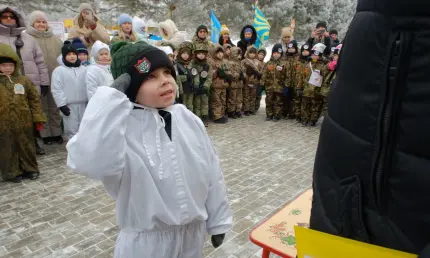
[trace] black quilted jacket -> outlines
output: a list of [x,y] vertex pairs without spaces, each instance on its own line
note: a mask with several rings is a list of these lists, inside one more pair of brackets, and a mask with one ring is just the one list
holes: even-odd
[[356,13],[346,36],[337,68],[337,77],[331,88],[328,107],[328,116],[323,123],[315,162],[313,188],[314,196],[311,217],[311,228],[321,231],[382,246],[419,254],[430,242],[430,0],[359,0]]

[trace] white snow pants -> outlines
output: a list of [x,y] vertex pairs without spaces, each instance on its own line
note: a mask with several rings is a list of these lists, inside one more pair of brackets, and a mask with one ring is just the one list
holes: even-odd
[[164,229],[158,230],[137,232],[132,230],[124,229],[119,233],[116,243],[114,258],[203,258],[203,248],[206,238],[207,233],[206,228],[206,223],[203,221],[194,221],[189,224],[181,226],[172,226]]
[[65,116],[65,115],[61,113],[63,120],[64,129],[64,133],[68,140],[69,140],[78,132],[80,124],[84,114],[87,103],[79,103],[77,104],[70,104],[66,105],[68,106],[70,110],[70,114],[69,116]]

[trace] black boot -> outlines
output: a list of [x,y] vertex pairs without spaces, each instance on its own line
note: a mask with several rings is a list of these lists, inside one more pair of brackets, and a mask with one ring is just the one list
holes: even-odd
[[296,117],[296,121],[300,123],[301,121],[301,117]]
[[40,173],[38,172],[25,172],[23,175],[24,178],[32,180],[37,180],[35,179],[39,178]]
[[214,120],[214,123],[223,124],[227,123],[228,122],[228,118],[224,116],[216,120]]
[[315,127],[317,122],[315,121],[311,121],[309,125],[313,127]]
[[293,114],[289,114],[291,115],[288,115],[288,119],[291,119],[292,120],[296,118],[297,117]]
[[15,178],[5,180],[5,181],[15,183],[20,183],[24,180],[23,179],[22,175],[18,175],[20,176],[16,176]]
[[243,118],[243,116],[241,112],[239,111],[240,112],[236,112],[235,114],[237,118]]
[[202,121],[205,127],[208,127],[209,123],[209,118],[206,114],[205,116],[202,116]]
[[35,140],[36,150],[36,154],[39,155],[44,155],[46,154],[44,150],[44,149],[41,148],[38,143],[36,139]]
[[52,145],[53,142],[52,137],[45,137],[43,138],[42,139],[44,144],[47,145]]
[[236,119],[237,118],[234,112],[228,112],[228,118]]
[[267,116],[266,119],[266,121],[272,121],[273,120],[273,116]]
[[280,116],[274,116],[273,119],[274,122],[278,122],[281,118]]
[[249,111],[245,111],[244,114],[246,116],[250,116],[250,112]]
[[58,144],[62,144],[64,141],[61,135],[59,136],[55,136],[51,138],[53,142]]

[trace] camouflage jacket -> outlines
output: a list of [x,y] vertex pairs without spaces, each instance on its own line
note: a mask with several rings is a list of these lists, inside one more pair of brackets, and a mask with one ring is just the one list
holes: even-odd
[[177,74],[178,72],[177,78],[177,82],[180,90],[181,88],[182,90],[181,94],[184,93],[188,94],[193,92],[193,81],[194,79],[192,74],[191,73],[191,69],[189,69],[189,65],[179,60],[177,60],[175,66],[176,64]]
[[296,68],[296,88],[303,89],[304,89],[305,85],[304,86],[305,82],[307,83],[306,79],[309,78],[311,72],[310,69],[307,64],[308,64],[309,61],[307,60],[300,59],[297,61]]
[[[251,59],[248,58],[248,54],[246,54],[245,58],[242,62],[242,70],[244,74],[246,80],[246,84],[249,85],[253,85],[257,86],[260,82],[263,65],[262,64],[257,58]],[[259,74],[261,76],[256,76],[256,75],[252,73],[247,73],[251,70],[252,70]]]
[[320,92],[320,96],[321,95],[325,97],[328,97],[330,88],[336,77],[336,70],[329,70],[326,66],[325,73],[324,72],[325,76]]
[[276,60],[272,59],[266,63],[263,73],[261,81],[261,84],[265,86],[266,92],[273,92],[282,93],[283,89],[286,84],[286,79],[287,71],[289,70],[288,65],[288,63],[282,63],[281,60]]
[[286,85],[291,88],[295,88],[297,84],[297,69],[298,60],[297,56],[287,56],[284,60],[285,64],[288,69],[286,73]]
[[216,56],[216,52],[221,49],[222,50],[224,49],[219,45],[211,49],[213,59],[210,62],[210,63],[212,67],[212,88],[217,89],[225,89],[229,87],[229,83],[224,79],[226,78],[220,78],[218,72],[219,74],[219,70],[223,70],[226,75],[231,75],[229,69],[228,65],[228,61],[224,59],[218,59]]
[[206,61],[202,61],[195,59],[193,59],[190,64],[189,66],[191,70],[191,72],[193,76],[193,86],[198,87],[199,85],[203,85],[203,88],[204,86],[206,90],[209,90],[212,84],[212,66]]
[[231,58],[230,58],[228,63],[229,65],[230,71],[233,77],[233,81],[231,84],[231,88],[235,89],[242,88],[243,88],[243,80],[240,79],[244,79],[244,74],[242,70],[242,66],[241,61],[239,58],[241,57],[241,49],[238,47],[233,47],[231,50]]
[[[308,83],[309,80],[311,76],[312,70],[314,71],[318,70],[323,78],[324,81],[325,71],[325,64],[321,61],[319,61],[315,63],[313,62],[308,62],[306,66],[309,72],[309,76],[305,77],[303,77],[304,81],[303,80],[302,84],[304,87],[303,96],[306,97],[314,97],[315,93],[319,94],[321,89],[321,87],[317,87],[313,85]],[[312,64],[312,69],[310,67]]]

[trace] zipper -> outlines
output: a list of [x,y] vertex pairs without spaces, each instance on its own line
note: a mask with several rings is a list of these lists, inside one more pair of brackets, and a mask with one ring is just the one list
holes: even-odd
[[394,143],[396,132],[395,124],[397,120],[399,104],[400,104],[401,93],[404,89],[407,74],[408,62],[408,51],[411,39],[410,34],[406,32],[398,32],[393,38],[389,53],[390,53],[386,76],[385,87],[383,94],[382,108],[380,114],[380,119],[377,130],[377,143],[375,149],[372,178],[374,195],[376,207],[379,212],[383,209],[384,197],[384,184],[387,178],[386,177],[391,167],[390,163],[395,145]]

